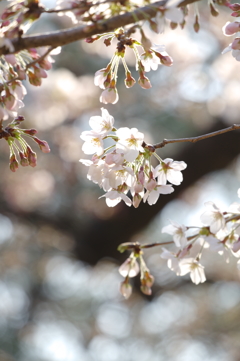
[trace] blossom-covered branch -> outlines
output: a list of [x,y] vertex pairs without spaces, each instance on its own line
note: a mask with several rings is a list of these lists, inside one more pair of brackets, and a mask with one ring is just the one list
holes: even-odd
[[[158,1],[149,5],[139,8],[132,12],[127,12],[123,14],[115,16],[105,20],[101,20],[91,24],[83,25],[67,29],[42,34],[25,36],[20,36],[17,33],[15,38],[11,39],[12,49],[4,43],[0,50],[0,55],[17,52],[25,49],[34,48],[45,46],[49,46],[56,47],[61,46],[99,34],[100,34],[116,30],[117,28],[132,24],[133,24],[137,21],[144,20],[147,18],[153,18],[159,10],[159,8],[167,4],[166,0]],[[184,0],[178,4],[178,7],[187,5],[200,0]]]
[[[121,253],[127,250],[131,250],[131,254],[119,269],[120,274],[125,278],[121,285],[120,290],[125,298],[130,297],[132,290],[129,278],[134,277],[140,272],[141,291],[149,296],[152,292],[151,288],[155,280],[143,260],[143,249],[173,244],[178,248],[174,251],[170,251],[162,246],[161,258],[167,260],[167,264],[170,269],[175,272],[177,276],[183,276],[190,272],[190,277],[193,283],[198,284],[206,281],[204,267],[200,262],[203,254],[208,249],[216,252],[220,255],[223,255],[227,263],[231,255],[238,259],[236,268],[240,269],[240,204],[236,202],[229,206],[229,208],[225,211],[220,210],[213,202],[208,202],[204,204],[207,208],[200,218],[204,226],[200,227],[188,227],[172,221],[170,225],[163,227],[162,233],[170,234],[174,240],[167,242],[158,242],[150,244],[130,243],[124,243],[119,245],[118,249]],[[240,197],[240,188],[237,193]],[[137,264],[139,259],[140,266]]]

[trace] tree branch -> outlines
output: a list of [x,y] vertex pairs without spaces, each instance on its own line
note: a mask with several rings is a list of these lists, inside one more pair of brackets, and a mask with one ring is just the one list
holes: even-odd
[[199,136],[187,138],[171,139],[165,139],[161,142],[153,145],[150,145],[144,146],[150,150],[161,148],[162,148],[166,145],[172,143],[189,142],[194,143],[199,141],[205,139],[212,137],[229,132],[231,131],[240,129],[240,125],[236,124],[233,124],[233,125],[227,128],[219,130],[214,132]]
[[[63,30],[29,36],[23,36],[19,38],[15,38],[11,40],[15,50],[14,53],[25,49],[34,48],[45,46],[49,46],[56,47],[61,46],[99,34],[116,30],[117,28],[135,23],[137,18],[139,20],[146,20],[146,14],[151,18],[157,15],[159,7],[164,6],[167,2],[167,0],[161,0],[163,1],[158,1],[150,5],[137,9],[132,12],[128,12],[124,14],[115,16],[108,19],[87,25],[83,25]],[[183,0],[178,6],[182,6],[201,0]],[[10,53],[9,49],[5,46],[0,48],[0,55],[2,55]]]

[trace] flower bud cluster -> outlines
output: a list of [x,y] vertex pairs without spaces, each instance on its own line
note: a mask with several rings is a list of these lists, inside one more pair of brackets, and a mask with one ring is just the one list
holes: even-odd
[[22,80],[28,79],[31,84],[35,86],[40,86],[42,82],[42,78],[47,78],[47,72],[45,71],[51,69],[53,60],[49,55],[41,57],[34,48],[29,50],[26,50],[17,54],[9,54],[1,57],[0,68],[2,75],[0,83],[0,120],[6,120],[9,116],[16,117],[20,108],[24,106],[23,99],[27,92],[26,89],[22,83]]
[[7,142],[9,146],[10,150],[10,169],[13,173],[18,169],[19,165],[19,161],[17,160],[16,153],[19,155],[20,161],[20,165],[24,167],[29,165],[34,168],[37,164],[37,156],[25,139],[22,137],[28,137],[37,143],[40,149],[44,153],[49,153],[50,151],[49,145],[46,141],[38,139],[35,135],[38,132],[34,129],[20,129],[19,126],[25,119],[21,116],[17,116],[4,130],[1,122],[0,133],[0,139],[4,138]]
[[[103,91],[100,97],[100,101],[105,104],[109,103],[116,104],[119,98],[116,86],[117,80],[117,74],[120,60],[121,60],[125,69],[125,84],[127,88],[131,88],[136,82],[129,69],[125,60],[125,54],[127,46],[133,51],[136,61],[136,68],[139,74],[138,84],[144,89],[152,88],[149,79],[145,76],[145,72],[149,72],[151,69],[156,70],[159,65],[172,66],[173,61],[166,51],[164,45],[160,45],[152,46],[151,42],[147,39],[142,30],[141,29],[142,37],[142,41],[141,43],[134,39],[129,37],[128,33],[124,33],[123,29],[120,29],[114,33],[107,39],[105,39],[105,45],[109,46],[114,37],[118,40],[116,52],[107,67],[99,70],[95,73],[94,82],[95,85],[100,87]],[[137,46],[140,46],[145,50],[140,56]],[[101,36],[93,39],[91,38],[85,39],[89,43],[100,38]]]
[[[129,128],[125,127],[117,129],[113,127],[114,119],[106,109],[102,108],[102,116],[95,116],[91,117],[89,123],[92,130],[82,132],[81,137],[84,141],[82,149],[85,154],[93,154],[92,160],[81,159],[80,161],[85,165],[89,167],[87,178],[101,187],[107,193],[102,196],[106,198],[106,202],[109,207],[115,206],[122,200],[129,206],[138,207],[141,201],[146,202],[150,205],[155,204],[161,194],[168,194],[174,191],[172,185],[179,185],[183,179],[181,171],[186,168],[186,163],[175,161],[169,157],[163,160],[155,153],[154,147],[148,146],[144,143],[144,134],[139,132],[137,128]],[[114,144],[104,150],[104,139],[112,139]],[[159,161],[159,165],[154,168],[151,164],[151,157],[153,154]],[[127,192],[131,192],[132,200],[127,196]],[[112,130],[113,134],[109,134]]]
[[[121,283],[120,290],[121,294],[127,299],[131,296],[132,292],[132,287],[129,282],[129,278],[136,277],[140,272],[140,281],[141,285],[140,288],[143,293],[147,295],[152,295],[152,290],[151,288],[154,282],[154,277],[150,273],[149,269],[147,267],[142,255],[144,253],[139,249],[139,244],[135,244],[136,247],[132,253],[120,267],[118,272],[126,279]],[[139,260],[139,263],[136,261]],[[139,265],[140,262],[140,267]]]

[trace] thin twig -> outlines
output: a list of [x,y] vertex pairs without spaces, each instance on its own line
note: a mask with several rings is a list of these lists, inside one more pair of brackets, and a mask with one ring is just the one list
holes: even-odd
[[187,138],[171,139],[165,139],[161,142],[153,145],[146,145],[145,147],[152,151],[154,149],[162,148],[166,145],[171,143],[175,143],[188,142],[194,143],[198,141],[212,137],[229,132],[231,131],[240,129],[240,124],[233,124],[232,126],[210,133],[207,134],[194,137]]
[[172,244],[175,242],[173,241],[169,241],[167,242],[158,242],[144,245],[140,245],[141,250],[142,249],[151,248],[157,246]]

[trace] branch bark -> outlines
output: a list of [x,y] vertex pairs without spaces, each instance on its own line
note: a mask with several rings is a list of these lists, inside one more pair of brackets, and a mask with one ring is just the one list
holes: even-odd
[[[24,36],[17,38],[11,40],[15,50],[14,53],[18,52],[25,49],[47,46],[58,47],[99,34],[116,30],[117,28],[132,24],[136,22],[136,19],[141,20],[146,20],[146,16],[152,17],[156,16],[159,7],[164,6],[167,2],[167,0],[159,1],[152,4],[121,15],[115,16],[106,20],[97,22],[98,23],[87,25],[83,25],[58,31],[55,31],[47,33],[34,35]],[[9,49],[5,46],[0,48],[0,56],[6,54],[10,53]],[[183,0],[178,6],[186,5],[201,0]]]

